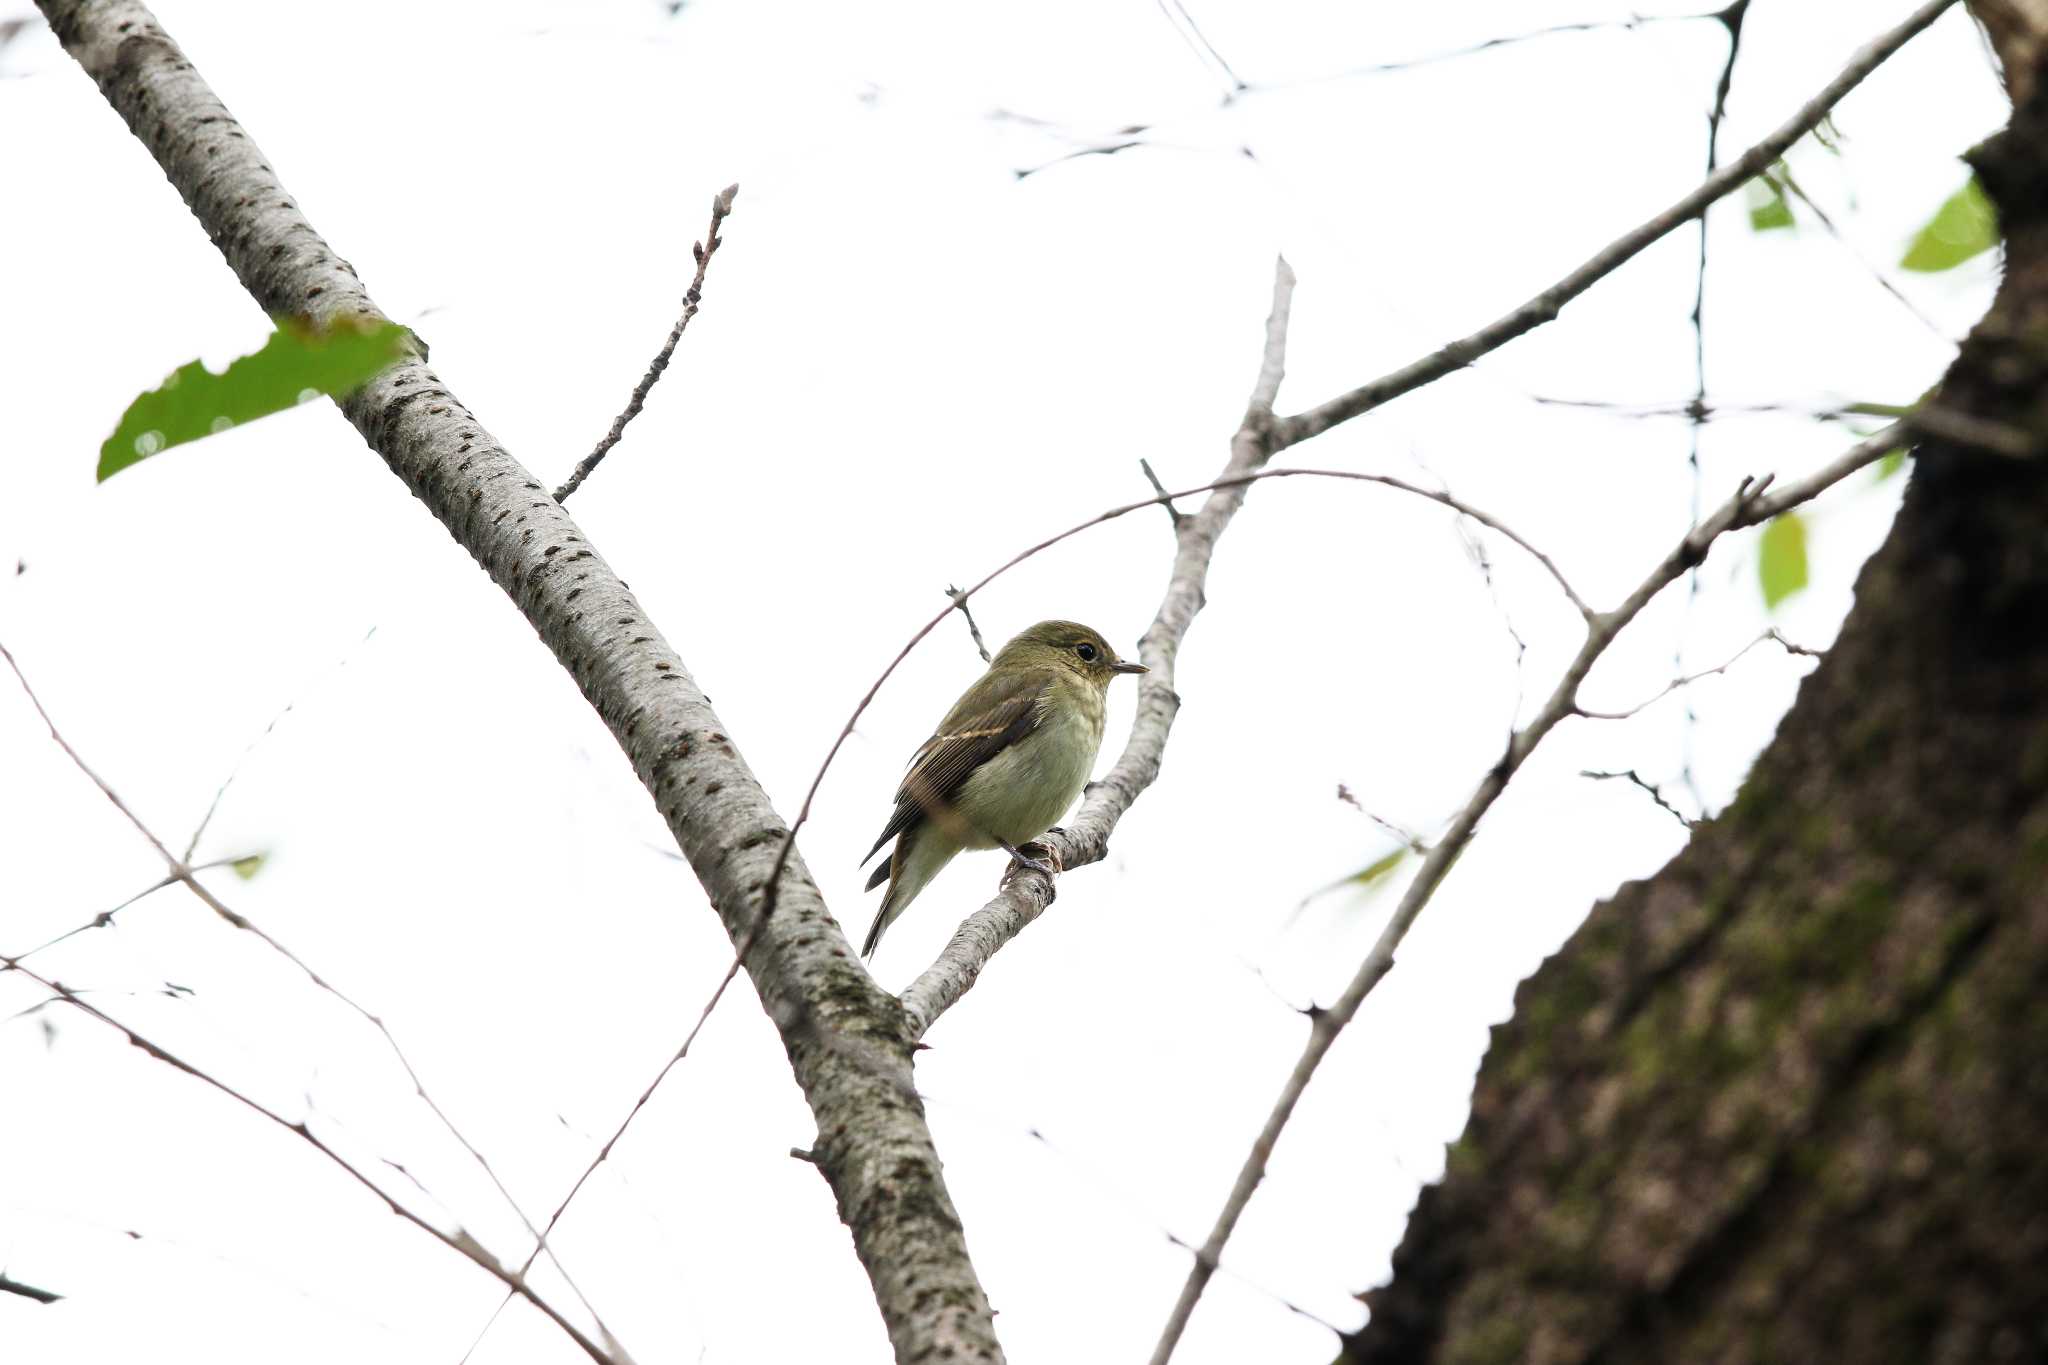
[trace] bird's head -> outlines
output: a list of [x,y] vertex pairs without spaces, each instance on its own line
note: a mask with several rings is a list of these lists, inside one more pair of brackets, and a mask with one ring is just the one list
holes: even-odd
[[1118,674],[1139,674],[1149,671],[1144,664],[1122,660],[1099,632],[1071,621],[1051,620],[1033,625],[1010,640],[996,654],[990,669],[1014,666],[1049,667],[1078,676],[1104,690]]

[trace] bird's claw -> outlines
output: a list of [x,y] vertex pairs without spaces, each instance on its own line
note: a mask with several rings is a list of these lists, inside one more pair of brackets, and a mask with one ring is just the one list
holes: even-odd
[[1058,855],[1051,846],[1034,841],[1018,846],[1005,845],[1006,850],[1017,865],[1037,871],[1045,875],[1049,880],[1055,878],[1062,869]]

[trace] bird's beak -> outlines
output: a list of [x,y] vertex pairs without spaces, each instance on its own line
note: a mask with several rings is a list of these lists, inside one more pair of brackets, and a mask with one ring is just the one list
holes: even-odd
[[1120,674],[1141,674],[1149,672],[1149,668],[1145,665],[1132,661],[1119,661],[1111,666],[1111,671]]

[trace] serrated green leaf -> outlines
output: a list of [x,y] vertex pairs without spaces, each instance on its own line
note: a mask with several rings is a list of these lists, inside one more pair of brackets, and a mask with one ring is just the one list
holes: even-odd
[[1945,201],[1913,240],[1900,262],[1902,268],[1919,272],[1946,271],[1994,247],[2001,238],[1994,208],[1974,177]]
[[1792,229],[1797,225],[1779,182],[1770,175],[1766,174],[1750,180],[1746,191],[1750,225],[1757,232]]
[[1759,542],[1759,576],[1762,593],[1767,610],[1774,611],[1780,603],[1808,585],[1807,536],[1806,527],[1796,511],[1786,511],[1771,520],[1765,527]]
[[139,395],[127,408],[112,435],[101,446],[97,474],[100,481],[166,449],[230,429],[319,396],[348,394],[403,356],[407,329],[391,322],[343,323],[323,331],[290,320],[281,324],[260,350],[234,360],[217,376],[196,359],[176,370],[157,388]]
[[234,873],[244,880],[251,880],[260,872],[266,860],[267,854],[258,853],[235,859],[229,865]]

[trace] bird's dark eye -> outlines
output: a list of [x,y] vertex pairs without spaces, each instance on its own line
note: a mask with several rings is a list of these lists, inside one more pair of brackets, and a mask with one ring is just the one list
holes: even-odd
[[1082,642],[1075,646],[1075,652],[1083,661],[1092,662],[1098,658],[1098,650],[1092,643]]

